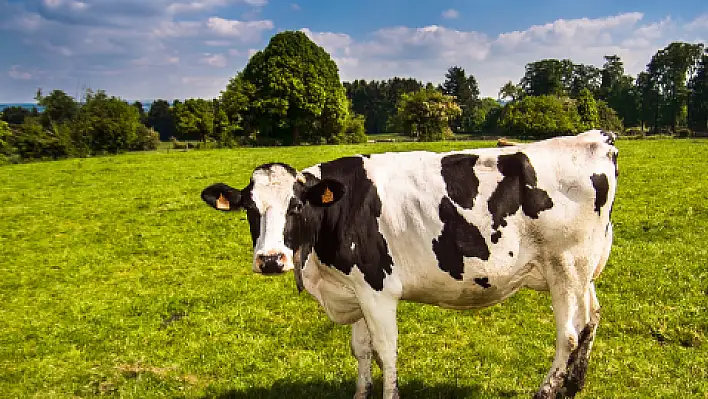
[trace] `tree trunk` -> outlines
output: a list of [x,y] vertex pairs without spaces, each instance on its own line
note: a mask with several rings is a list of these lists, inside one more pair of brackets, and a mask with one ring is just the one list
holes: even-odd
[[299,130],[297,125],[295,124],[294,123],[293,130],[293,134],[292,139],[293,145],[299,145]]

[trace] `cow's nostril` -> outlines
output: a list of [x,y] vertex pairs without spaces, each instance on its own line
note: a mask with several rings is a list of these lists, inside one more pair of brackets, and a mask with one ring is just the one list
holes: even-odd
[[284,254],[280,253],[279,254],[259,255],[258,257],[259,263],[259,267],[262,273],[267,274],[282,273],[284,267],[283,262],[285,258]]
[[281,256],[282,255],[261,255],[260,258],[261,262],[265,264],[272,263],[276,263],[280,260]]

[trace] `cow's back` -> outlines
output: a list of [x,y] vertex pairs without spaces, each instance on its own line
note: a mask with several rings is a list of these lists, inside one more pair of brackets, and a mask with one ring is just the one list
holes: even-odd
[[367,175],[375,186],[382,205],[379,227],[394,263],[392,276],[401,287],[404,298],[454,307],[479,307],[500,301],[525,285],[542,289],[546,282],[537,265],[574,247],[600,258],[603,250],[589,247],[607,248],[611,240],[610,212],[616,186],[616,151],[609,136],[597,130],[572,137],[564,137],[512,147],[468,150],[445,153],[416,152],[376,154],[363,160]]

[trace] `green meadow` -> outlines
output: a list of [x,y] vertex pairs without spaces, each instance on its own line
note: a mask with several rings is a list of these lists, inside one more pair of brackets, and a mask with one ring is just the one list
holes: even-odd
[[[354,392],[357,365],[349,350],[349,327],[332,324],[309,295],[297,293],[292,274],[269,278],[251,272],[251,242],[244,213],[219,213],[203,204],[198,194],[209,184],[220,181],[243,187],[255,165],[280,160],[299,168],[344,155],[417,149],[440,151],[478,146],[493,146],[495,142],[454,142],[450,143],[384,143],[363,145],[194,151],[167,151],[5,166],[0,167],[0,397],[62,398],[104,396],[139,398],[174,397],[201,398],[350,398]],[[620,174],[614,213],[615,239],[610,261],[596,284],[603,316],[592,353],[586,389],[578,396],[584,398],[708,398],[708,140],[638,140],[618,142]],[[554,323],[548,294],[525,290],[500,305],[476,311],[455,311],[403,302],[399,311],[399,374],[402,398],[529,398],[535,392],[551,364],[554,351]],[[381,394],[380,371],[375,367],[377,397]]]

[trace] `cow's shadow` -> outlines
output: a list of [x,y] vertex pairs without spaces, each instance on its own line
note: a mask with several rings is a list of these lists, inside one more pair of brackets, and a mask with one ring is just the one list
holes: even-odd
[[[204,396],[204,399],[278,399],[283,398],[302,399],[306,398],[351,399],[354,393],[354,382],[341,383],[321,381],[298,382],[288,381],[277,381],[270,387],[258,387],[241,390],[228,390],[221,392],[212,392]],[[426,385],[420,381],[415,380],[402,383],[399,388],[401,398],[432,399],[475,398],[480,397],[517,397],[522,393],[517,391],[495,392],[485,392],[481,386],[474,385],[470,386],[460,386],[449,384]],[[381,389],[381,381],[379,378],[370,397],[380,398],[382,394]]]

